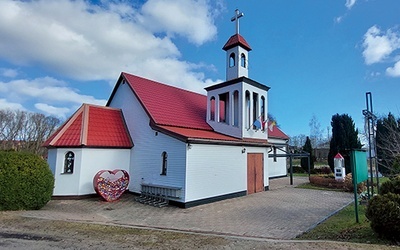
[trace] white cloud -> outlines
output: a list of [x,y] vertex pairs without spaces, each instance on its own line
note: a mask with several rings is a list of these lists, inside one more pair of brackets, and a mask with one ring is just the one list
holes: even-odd
[[142,7],[143,17],[142,22],[147,26],[151,28],[156,32],[165,32],[168,34],[177,34],[185,36],[192,42],[199,45],[214,38],[216,36],[217,30],[213,22],[212,15],[212,11],[206,0],[177,0],[173,1],[169,0],[149,0]]
[[25,110],[25,109],[22,105],[18,103],[8,102],[6,99],[0,98],[0,108],[3,109],[20,110]]
[[388,76],[395,77],[400,77],[400,61],[397,61],[394,65],[393,67],[389,67],[386,69],[386,73]]
[[48,115],[55,116],[59,118],[65,119],[67,114],[71,111],[70,110],[69,108],[60,108],[56,107],[43,103],[37,103],[33,106],[35,106],[35,108],[41,111],[42,111]]
[[340,16],[335,18],[334,17],[334,22],[337,23],[339,23],[343,20],[344,16]]
[[346,0],[345,7],[346,5],[346,8],[350,9],[355,5],[356,1],[357,0]]
[[366,64],[369,65],[374,63],[378,63],[384,61],[392,52],[400,47],[400,39],[398,34],[390,29],[384,33],[376,26],[371,26],[365,34],[363,44],[364,49],[363,53],[362,53]]
[[18,75],[18,71],[14,69],[0,68],[0,75],[6,77],[10,78],[14,78]]
[[[217,31],[213,21],[221,6],[217,3],[205,0],[181,0],[177,1],[155,0],[149,0],[142,6],[135,6],[129,1],[101,1],[100,5],[93,5],[89,1],[53,0],[21,1],[2,0],[0,4],[0,33],[2,37],[0,41],[0,57],[16,65],[22,65],[30,67],[37,66],[55,74],[79,80],[115,80],[121,71],[144,75],[137,69],[142,68],[143,61],[149,61],[158,62],[167,61],[179,68],[174,76],[169,77],[180,79],[179,83],[172,83],[178,86],[188,86],[194,90],[204,86],[204,82],[211,81],[203,76],[192,71],[192,63],[180,60],[181,54],[172,40],[174,36],[180,36],[195,44],[200,45],[214,38]],[[159,81],[159,74],[156,68],[149,65],[146,71],[146,76]],[[194,79],[195,83],[186,82]],[[170,69],[169,74],[175,73]]]
[[[36,107],[41,110],[50,113],[50,105],[63,105],[69,107],[84,103],[88,103],[101,105],[105,105],[106,100],[102,99],[96,99],[95,97],[88,95],[80,94],[78,90],[68,87],[67,83],[50,77],[46,77],[42,78],[37,78],[32,80],[20,79],[7,82],[0,82],[0,94],[4,100],[12,100],[20,103],[22,108],[22,104],[28,104],[33,101],[37,103],[47,103],[47,111],[43,105],[39,105],[40,108]],[[66,111],[66,107],[61,108],[57,108],[61,111]]]

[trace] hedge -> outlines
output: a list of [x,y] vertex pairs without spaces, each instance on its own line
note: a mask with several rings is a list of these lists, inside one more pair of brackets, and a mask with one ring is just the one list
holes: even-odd
[[0,151],[0,210],[29,210],[42,208],[51,198],[54,186],[54,177],[46,161],[41,158],[40,156],[28,153],[8,151]]

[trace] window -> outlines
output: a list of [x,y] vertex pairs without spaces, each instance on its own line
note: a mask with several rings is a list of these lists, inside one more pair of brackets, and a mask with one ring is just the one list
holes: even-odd
[[213,97],[215,96],[211,97],[210,102],[210,119],[211,121],[215,121],[215,97]]
[[224,94],[219,94],[219,105],[218,112],[219,112],[218,116],[219,118],[219,122],[228,123],[229,125],[229,93],[222,93]]
[[250,106],[250,93],[251,92],[247,91],[245,93],[245,102],[246,108],[245,112],[246,118],[246,128],[249,129],[250,129],[251,124],[250,120],[251,115]]
[[273,161],[276,162],[277,162],[277,155],[276,157],[277,151],[275,146],[273,146]]
[[235,54],[233,53],[231,53],[229,57],[229,67],[234,67],[235,65]]
[[233,126],[239,126],[239,91],[237,90],[236,89],[233,93]]
[[64,173],[72,174],[74,169],[74,153],[72,151],[68,151],[65,155],[64,166]]
[[265,122],[266,118],[265,120],[265,97],[263,96],[261,96],[261,121],[262,123]]
[[[253,93],[253,118],[252,122],[254,123],[258,118],[259,107],[258,106],[258,95],[257,93]],[[256,126],[253,126],[253,129],[256,129]]]
[[162,156],[162,167],[160,176],[161,175],[166,175],[167,173],[167,160],[168,156],[167,152],[164,151],[161,156]]
[[246,57],[242,52],[241,57],[241,66],[245,68],[246,68]]

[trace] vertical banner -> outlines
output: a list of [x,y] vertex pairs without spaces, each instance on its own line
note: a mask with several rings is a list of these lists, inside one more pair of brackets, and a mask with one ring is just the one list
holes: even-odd
[[362,182],[366,181],[368,178],[368,171],[367,158],[366,151],[358,150],[352,150],[351,153],[351,163],[353,184],[354,188],[355,210],[356,218],[356,222],[359,223],[358,208],[358,202],[357,185]]

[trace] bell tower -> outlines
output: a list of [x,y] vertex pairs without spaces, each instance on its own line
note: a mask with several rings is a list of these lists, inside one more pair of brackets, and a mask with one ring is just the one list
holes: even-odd
[[246,41],[239,33],[239,19],[245,15],[238,10],[235,10],[235,14],[230,20],[236,23],[236,33],[230,37],[222,49],[226,51],[226,81],[206,88],[208,101],[207,102],[207,122],[216,132],[238,138],[245,139],[268,139],[268,130],[265,125],[267,121],[268,105],[268,101],[267,96],[269,87],[248,78],[248,53],[251,49],[249,45]]
[[226,52],[226,79],[227,81],[244,76],[244,77],[248,77],[248,52],[251,51],[251,48],[244,38],[239,34],[239,19],[245,15],[236,8],[235,14],[231,19],[231,21],[236,23],[235,28],[236,26],[236,31],[234,35],[232,35],[226,43],[223,48]]

